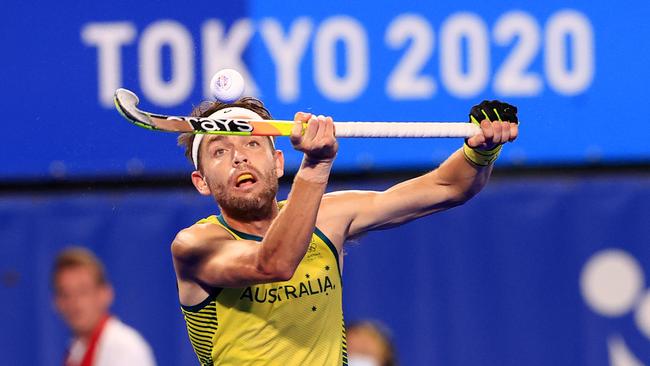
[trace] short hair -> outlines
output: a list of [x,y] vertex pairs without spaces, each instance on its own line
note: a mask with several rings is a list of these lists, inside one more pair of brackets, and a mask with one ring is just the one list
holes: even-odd
[[54,262],[52,273],[52,281],[53,285],[56,285],[56,277],[65,270],[72,268],[86,267],[91,269],[94,274],[98,284],[103,285],[108,284],[108,280],[104,266],[97,256],[89,249],[82,247],[70,247],[61,251],[57,256]]
[[360,320],[348,324],[346,331],[348,334],[354,331],[359,331],[369,333],[381,343],[384,352],[384,359],[380,365],[381,366],[398,366],[396,351],[392,341],[391,331],[383,324],[375,320]]
[[[256,113],[261,117],[268,120],[273,119],[270,113],[264,105],[262,101],[253,97],[243,97],[231,103],[226,103],[218,101],[204,101],[192,109],[190,116],[195,117],[207,117],[219,110],[227,108],[238,107],[250,110]],[[184,154],[193,166],[194,162],[192,159],[192,146],[195,136],[193,133],[182,133],[177,140],[178,146],[184,147]],[[273,139],[271,136],[271,147],[274,148]],[[200,160],[198,156],[196,160]],[[197,161],[197,166],[199,166]]]

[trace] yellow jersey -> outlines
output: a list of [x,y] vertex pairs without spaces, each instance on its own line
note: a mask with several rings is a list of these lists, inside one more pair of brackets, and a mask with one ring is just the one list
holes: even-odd
[[[244,288],[215,288],[203,302],[194,306],[181,306],[191,343],[202,365],[228,365],[243,366],[247,365],[310,366],[347,365],[347,351],[342,306],[342,283],[337,250],[331,242],[319,229],[315,228],[308,250],[290,280],[249,286]],[[240,232],[229,227],[223,217],[214,215],[197,222],[215,224],[224,228],[236,239],[262,241],[261,237]]]

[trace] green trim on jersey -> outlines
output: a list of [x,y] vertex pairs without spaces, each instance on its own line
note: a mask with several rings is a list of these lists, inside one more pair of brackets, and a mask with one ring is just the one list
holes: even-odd
[[328,247],[332,252],[335,258],[337,266],[337,268],[341,281],[341,285],[342,283],[342,274],[339,261],[339,257],[338,252],[336,248],[329,238],[317,227],[315,227],[314,234],[318,236]]
[[260,242],[264,239],[262,237],[255,235],[242,232],[235,229],[230,226],[225,220],[222,215],[215,216],[219,222],[229,230],[231,231],[243,239],[256,241]]

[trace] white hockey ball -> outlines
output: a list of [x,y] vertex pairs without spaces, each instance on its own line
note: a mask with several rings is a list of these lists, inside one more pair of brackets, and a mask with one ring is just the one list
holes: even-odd
[[244,80],[240,73],[233,69],[222,69],[213,76],[210,82],[210,89],[214,97],[221,102],[230,103],[236,101],[243,95],[245,86]]

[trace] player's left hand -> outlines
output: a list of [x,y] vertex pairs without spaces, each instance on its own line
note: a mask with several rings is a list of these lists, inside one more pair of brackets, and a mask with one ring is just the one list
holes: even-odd
[[480,126],[482,132],[466,140],[468,146],[477,150],[491,150],[500,145],[505,143],[514,141],[518,135],[518,125],[517,108],[507,103],[501,102],[497,100],[491,101],[484,100],[480,104],[473,106],[470,112],[470,122]]

